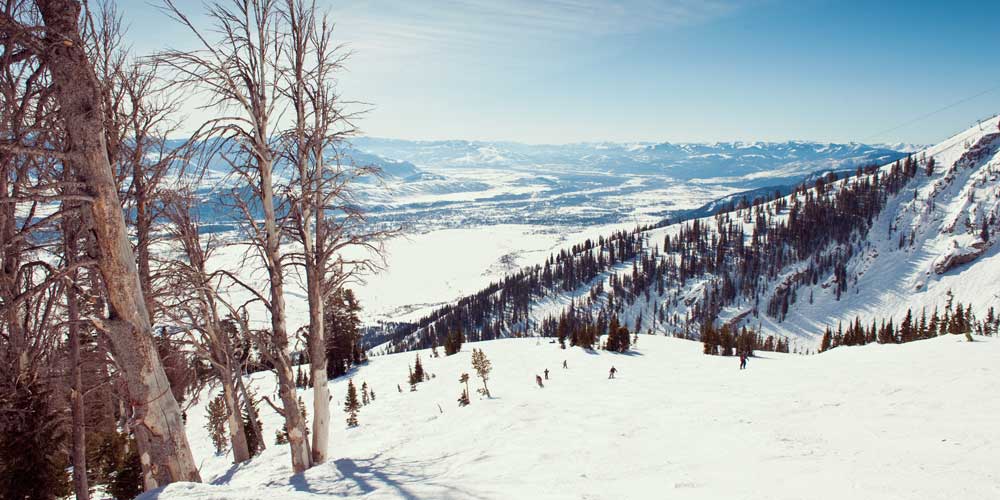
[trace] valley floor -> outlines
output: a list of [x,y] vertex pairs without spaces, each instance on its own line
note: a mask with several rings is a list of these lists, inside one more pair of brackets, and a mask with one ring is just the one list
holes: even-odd
[[[330,461],[293,478],[286,447],[272,444],[280,417],[263,407],[268,450],[245,465],[232,466],[228,456],[215,456],[205,426],[205,401],[189,411],[189,435],[206,484],[174,484],[141,499],[303,499],[317,497],[384,499],[620,499],[645,498],[838,499],[1000,499],[998,379],[1000,375],[1000,340],[984,337],[971,344],[958,335],[900,345],[843,347],[813,357],[759,352],[745,371],[738,370],[738,359],[701,355],[701,343],[640,335],[637,351],[626,355],[572,348],[563,351],[546,339],[510,339],[467,345],[456,356],[432,358],[429,351],[420,351],[422,364],[435,377],[411,393],[405,381],[414,353],[378,357],[352,374],[356,385],[366,382],[376,391],[376,401],[362,408],[359,428],[345,428],[342,409],[347,379],[331,381],[334,406]],[[482,348],[493,363],[490,400],[473,393],[470,407],[457,408],[460,373],[470,372],[472,390],[481,386],[469,363],[472,347]],[[275,390],[270,374],[253,376],[262,395]],[[535,374],[551,371],[543,389],[535,385]],[[619,369],[614,381],[607,378],[611,365]],[[302,395],[310,408],[311,391]]]

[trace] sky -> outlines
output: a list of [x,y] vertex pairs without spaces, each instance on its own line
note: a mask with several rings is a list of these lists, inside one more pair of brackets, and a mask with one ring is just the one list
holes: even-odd
[[[427,140],[456,139],[536,143],[663,141],[682,142],[815,140],[833,142],[932,144],[1000,111],[1000,66],[997,56],[1000,1],[658,0],[315,0],[337,23],[335,34],[353,53],[338,81],[343,98],[371,104],[359,127],[369,136]],[[131,44],[137,53],[194,46],[192,36],[157,9],[159,0],[119,0]],[[198,23],[202,22],[203,0],[175,0]],[[187,110],[196,122],[199,111]]]

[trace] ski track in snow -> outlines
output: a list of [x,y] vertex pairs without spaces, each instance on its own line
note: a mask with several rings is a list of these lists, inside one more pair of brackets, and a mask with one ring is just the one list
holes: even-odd
[[[564,351],[546,339],[507,339],[467,345],[456,356],[432,358],[430,351],[418,351],[431,379],[410,393],[405,380],[415,352],[376,357],[350,374],[357,386],[366,381],[376,392],[376,401],[360,410],[360,428],[346,429],[342,410],[347,378],[332,381],[331,460],[293,477],[287,446],[272,444],[282,419],[264,404],[261,409],[268,450],[248,463],[232,467],[230,456],[216,456],[204,424],[208,393],[188,413],[188,432],[205,484],[177,483],[139,497],[146,500],[363,498],[368,499],[644,499],[648,498],[835,499],[1000,499],[996,449],[1000,444],[1000,398],[994,397],[1000,369],[1000,339],[978,337],[970,344],[961,336],[947,336],[907,344],[841,347],[820,355],[804,356],[759,352],[745,371],[738,371],[738,358],[702,356],[700,343],[658,336],[640,335],[636,351],[626,355],[570,348]],[[459,374],[469,372],[472,392],[481,385],[470,365],[471,347],[483,348],[494,366],[489,383],[493,398],[485,399],[473,392],[471,406],[458,408]],[[275,392],[273,374],[259,373],[248,377],[263,396]],[[544,389],[538,389],[533,378],[547,367],[551,373]],[[310,409],[312,390],[299,392]],[[619,370],[615,380],[606,379],[611,365]]]

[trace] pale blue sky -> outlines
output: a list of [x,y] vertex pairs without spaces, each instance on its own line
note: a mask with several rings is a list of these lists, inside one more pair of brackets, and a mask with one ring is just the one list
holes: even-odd
[[[375,109],[360,123],[366,135],[412,139],[474,139],[548,143],[588,141],[669,141],[788,140],[933,143],[964,128],[980,118],[1000,112],[1000,65],[998,61],[1000,2],[992,1],[660,0],[560,0],[547,2],[536,0],[316,0],[334,13],[338,37],[355,51],[340,85],[346,98],[373,103]],[[129,37],[138,52],[191,45],[190,36],[154,7],[157,1],[129,0],[118,4],[130,27]],[[910,124],[911,120],[988,90],[994,90]],[[201,12],[201,0],[177,0],[192,15]]]

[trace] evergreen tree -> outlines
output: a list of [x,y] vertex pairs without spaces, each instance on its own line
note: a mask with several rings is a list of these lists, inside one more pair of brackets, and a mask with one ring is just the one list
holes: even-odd
[[916,337],[913,325],[912,313],[911,309],[908,309],[903,321],[900,326],[900,341],[904,343],[912,341],[916,339]]
[[370,403],[369,390],[368,385],[367,387],[367,382],[363,382],[361,389],[362,395],[362,406],[366,406]]
[[68,455],[61,451],[68,445],[67,424],[64,414],[56,404],[57,399],[49,388],[40,382],[15,380],[0,388],[0,487],[0,498],[39,500],[66,497],[71,491],[68,471]]
[[255,456],[265,449],[265,445],[264,438],[261,434],[262,424],[258,417],[255,421],[254,417],[259,416],[259,405],[261,400],[258,398],[251,388],[247,387],[247,394],[248,400],[243,402],[243,407],[242,416],[244,423],[244,427],[247,439],[248,449],[251,456]]
[[102,464],[104,468],[104,475],[106,479],[105,486],[107,493],[116,500],[131,500],[143,492],[142,469],[137,449],[137,445],[134,438],[124,433],[117,433],[117,443],[114,447],[116,453],[106,455],[110,458]]
[[465,406],[471,403],[470,402],[468,391],[468,385],[469,377],[468,373],[462,373],[459,382],[464,385],[460,396],[458,400],[459,406]]
[[228,415],[228,409],[221,393],[210,401],[207,407],[207,418],[205,427],[209,432],[216,451],[217,455],[223,455],[228,449],[228,438],[226,430]]
[[330,378],[335,378],[346,374],[352,366],[365,362],[367,359],[361,346],[361,322],[359,316],[361,308],[351,289],[343,289],[338,292],[333,293],[324,305],[324,328],[327,338],[326,348],[327,354],[327,373]]
[[557,328],[557,336],[559,344],[562,349],[565,349],[566,345],[565,344],[568,333],[569,326],[565,315],[561,315]]
[[417,353],[414,367],[410,370],[410,377],[409,381],[411,385],[419,383],[424,381],[425,375],[419,355]]
[[358,420],[359,404],[356,389],[353,383],[353,379],[349,381],[345,403],[344,411],[348,413],[347,424],[350,427],[358,427]]
[[445,346],[446,357],[457,353],[461,351],[461,346],[464,341],[464,337],[461,329],[455,328],[457,329],[450,330],[446,339]]
[[491,363],[488,359],[483,351],[479,349],[474,349],[472,357],[472,365],[483,382],[483,388],[478,391],[486,397],[491,397],[487,384],[488,378],[492,368]]
[[935,306],[928,325],[927,332],[927,337],[932,337],[937,336],[940,328],[939,324],[939,320],[937,306]]

